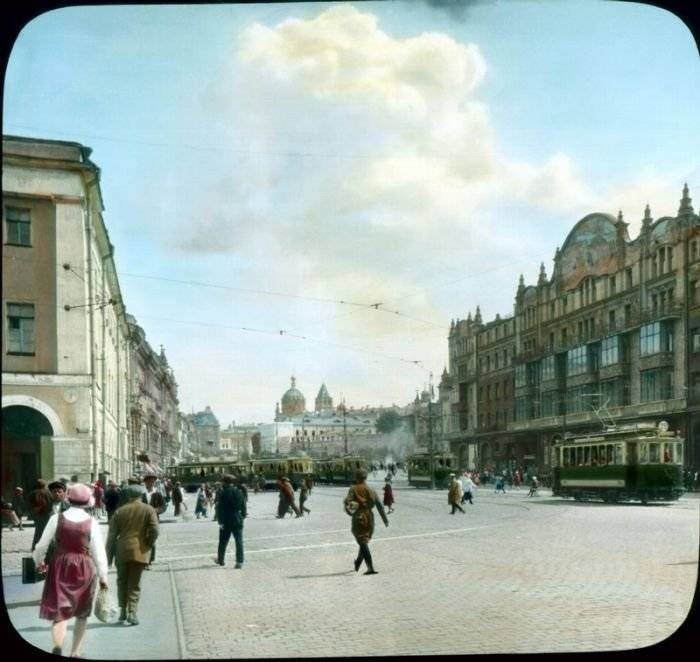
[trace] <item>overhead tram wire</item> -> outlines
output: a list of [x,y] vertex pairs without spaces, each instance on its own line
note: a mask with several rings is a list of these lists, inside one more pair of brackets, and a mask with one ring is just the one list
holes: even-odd
[[423,360],[412,360],[401,357],[384,354],[361,348],[341,344],[301,335],[289,333],[283,330],[279,330],[261,329],[248,327],[228,325],[217,323],[188,320],[182,320],[145,315],[139,315],[136,319],[148,319],[173,323],[191,324],[193,325],[229,329],[233,330],[259,333],[274,336],[286,336],[292,338],[352,351],[368,355],[373,355],[388,360],[392,360],[414,365],[424,369]]

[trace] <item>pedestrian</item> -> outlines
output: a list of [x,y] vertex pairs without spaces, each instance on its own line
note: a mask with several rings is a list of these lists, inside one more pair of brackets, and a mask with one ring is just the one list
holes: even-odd
[[142,502],[142,491],[133,484],[125,490],[126,503],[116,511],[109,524],[109,533],[107,543],[108,563],[116,562],[117,574],[118,600],[120,609],[119,622],[125,621],[132,625],[138,625],[137,610],[140,597],[140,582],[143,571],[149,562],[151,550],[156,541],[159,531],[157,514],[153,507]]
[[207,508],[208,502],[206,493],[206,489],[204,484],[202,484],[197,492],[196,498],[195,513],[197,520],[202,514],[206,519],[207,515]]
[[[40,607],[40,618],[52,621],[53,654],[61,655],[69,618],[76,618],[70,657],[79,657],[87,626],[87,618],[91,615],[95,586],[95,575],[101,588],[108,588],[108,567],[103,538],[98,522],[87,513],[86,509],[92,507],[91,489],[86,485],[77,482],[67,490],[69,507],[51,516],[32,554],[39,572],[47,571]],[[55,549],[47,567],[46,554],[52,541],[56,542]]]
[[307,474],[307,475],[304,480],[305,483],[308,490],[308,494],[310,495],[312,491],[314,484],[313,478],[311,474]]
[[22,520],[25,515],[27,515],[27,508],[24,497],[24,491],[22,487],[16,487],[12,499],[12,507],[19,521],[19,529],[22,530],[23,528]]
[[387,512],[391,514],[394,510],[393,506],[394,502],[394,498],[391,480],[387,479],[383,488],[383,505],[387,507]]
[[219,527],[219,542],[216,563],[224,567],[226,549],[231,536],[233,534],[235,545],[235,555],[236,559],[235,568],[241,569],[244,561],[243,534],[243,521],[247,515],[246,499],[241,489],[235,485],[235,479],[231,474],[227,474],[223,476],[223,486],[217,499],[216,516]]
[[181,487],[181,484],[178,480],[173,487],[172,492],[172,500],[174,507],[174,515],[177,516],[181,514],[181,509],[183,502],[183,495]]
[[280,476],[277,481],[277,485],[279,492],[278,511],[277,518],[283,519],[291,507],[297,518],[302,516],[294,500],[294,492],[289,479],[285,476]]
[[299,508],[302,517],[305,512],[310,514],[311,511],[305,506],[305,502],[307,501],[309,493],[309,489],[305,478],[303,478],[300,483]]
[[104,505],[107,515],[108,523],[119,505],[120,497],[120,491],[114,480],[110,480],[104,495]]
[[500,491],[504,494],[506,493],[504,485],[504,478],[502,474],[498,476],[497,475],[496,482],[494,493],[498,493]]
[[473,489],[475,488],[475,484],[472,479],[468,472],[464,471],[462,478],[461,483],[463,491],[462,503],[469,501],[470,504],[473,505]]
[[52,498],[51,507],[51,514],[55,514],[67,510],[70,506],[70,504],[66,497],[67,491],[66,483],[62,481],[53,481],[48,486],[48,488],[51,493]]
[[450,514],[455,514],[455,510],[459,509],[462,513],[466,513],[460,504],[462,499],[462,489],[460,481],[456,477],[454,473],[450,475],[451,481],[449,486],[448,495],[448,505],[451,505],[452,509]]
[[259,476],[257,483],[259,490],[263,492],[264,493],[266,489],[266,480],[262,472]]
[[535,496],[539,496],[537,491],[539,486],[539,482],[536,476],[533,476],[531,480],[530,490],[528,494],[528,497]]
[[13,530],[15,528],[22,529],[21,522],[17,516],[16,512],[14,510],[11,502],[2,501],[0,505],[0,512],[3,519],[3,523],[7,522],[9,526],[9,530]]
[[47,482],[42,479],[38,479],[33,490],[29,493],[28,498],[29,513],[34,522],[34,532],[31,549],[34,550],[52,513],[51,505],[52,503],[52,496],[47,487]]
[[364,574],[368,575],[377,574],[369,548],[369,543],[374,531],[374,519],[373,508],[376,507],[384,523],[388,528],[389,522],[382,504],[374,490],[366,484],[367,472],[363,469],[359,469],[355,476],[355,484],[351,486],[344,501],[345,511],[352,516],[351,531],[359,546],[358,555],[354,562],[354,570],[358,571],[363,561],[365,562],[367,569]]
[[103,505],[104,491],[101,481],[97,480],[95,483],[93,488],[94,506],[94,512],[97,518],[100,519],[104,513]]
[[[154,472],[149,472],[144,475],[144,482],[145,492],[141,499],[156,511],[158,522],[160,521],[160,515],[164,513],[167,507],[164,496],[156,487],[157,476]],[[151,552],[149,562],[144,570],[150,570],[151,564],[155,561],[156,553],[156,547],[155,543],[151,547]]]

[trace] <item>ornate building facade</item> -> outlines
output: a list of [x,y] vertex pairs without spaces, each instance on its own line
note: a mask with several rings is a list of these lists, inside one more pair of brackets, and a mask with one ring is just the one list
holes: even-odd
[[131,432],[136,472],[145,466],[158,472],[164,472],[167,467],[176,463],[180,452],[180,440],[178,432],[178,409],[177,384],[162,347],[160,353],[156,353],[147,341],[145,333],[133,316],[127,315],[129,330],[129,344],[131,352],[131,383],[130,398]]
[[639,235],[632,241],[621,213],[616,217],[599,213],[590,214],[576,224],[555,254],[553,274],[549,279],[542,264],[537,284],[526,285],[522,276],[517,289],[513,317],[483,324],[479,316],[452,323],[448,341],[450,366],[446,379],[446,438],[464,466],[504,468],[518,466],[549,473],[550,445],[563,434],[591,431],[601,428],[600,416],[611,422],[666,421],[687,440],[685,465],[697,468],[700,463],[700,434],[698,416],[700,401],[700,237],[699,220],[685,185],[677,216],[653,219],[647,205]]

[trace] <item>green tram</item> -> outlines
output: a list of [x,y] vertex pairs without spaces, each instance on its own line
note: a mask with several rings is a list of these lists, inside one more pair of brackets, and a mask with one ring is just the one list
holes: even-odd
[[651,501],[666,501],[677,500],[684,491],[682,477],[683,455],[683,439],[668,430],[668,424],[663,421],[657,426],[652,423],[641,423],[607,428],[600,433],[566,438],[556,443],[552,448],[553,483],[552,492],[554,496],[571,497],[579,501],[598,500],[612,502],[638,500],[645,504]]
[[202,484],[207,483],[211,485],[220,480],[224,474],[241,475],[247,476],[249,472],[249,462],[227,462],[223,460],[204,462],[184,462],[168,468],[168,475],[175,481],[179,481],[186,492],[196,492]]
[[251,475],[250,480],[259,479],[261,474],[265,478],[266,484],[266,488],[276,488],[276,481],[281,476],[287,476],[292,484],[295,490],[298,488],[304,476],[308,474],[314,477],[314,460],[306,456],[293,456],[289,457],[279,456],[271,456],[273,457],[253,459],[249,462]]
[[[407,463],[408,481],[410,486],[429,488],[431,484],[430,467],[430,452],[418,452],[407,457],[406,465]],[[435,486],[441,489],[448,487],[450,474],[457,472],[457,460],[456,456],[450,453],[433,453],[433,469],[435,480]]]
[[360,469],[368,470],[368,464],[365,457],[350,455],[327,459],[315,460],[316,474],[318,481],[326,484],[349,485],[353,483],[355,479],[355,473]]

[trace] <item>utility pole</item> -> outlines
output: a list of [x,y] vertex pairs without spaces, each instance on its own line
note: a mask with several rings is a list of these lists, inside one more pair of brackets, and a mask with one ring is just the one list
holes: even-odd
[[344,446],[344,454],[347,455],[348,453],[347,435],[346,418],[346,407],[344,397],[342,402],[343,420],[343,424]]
[[432,411],[433,386],[432,381],[433,376],[431,371],[430,376],[429,392],[428,409],[428,421],[429,443],[429,456],[430,478],[430,485],[431,491],[435,489],[434,458],[434,443],[433,434]]

